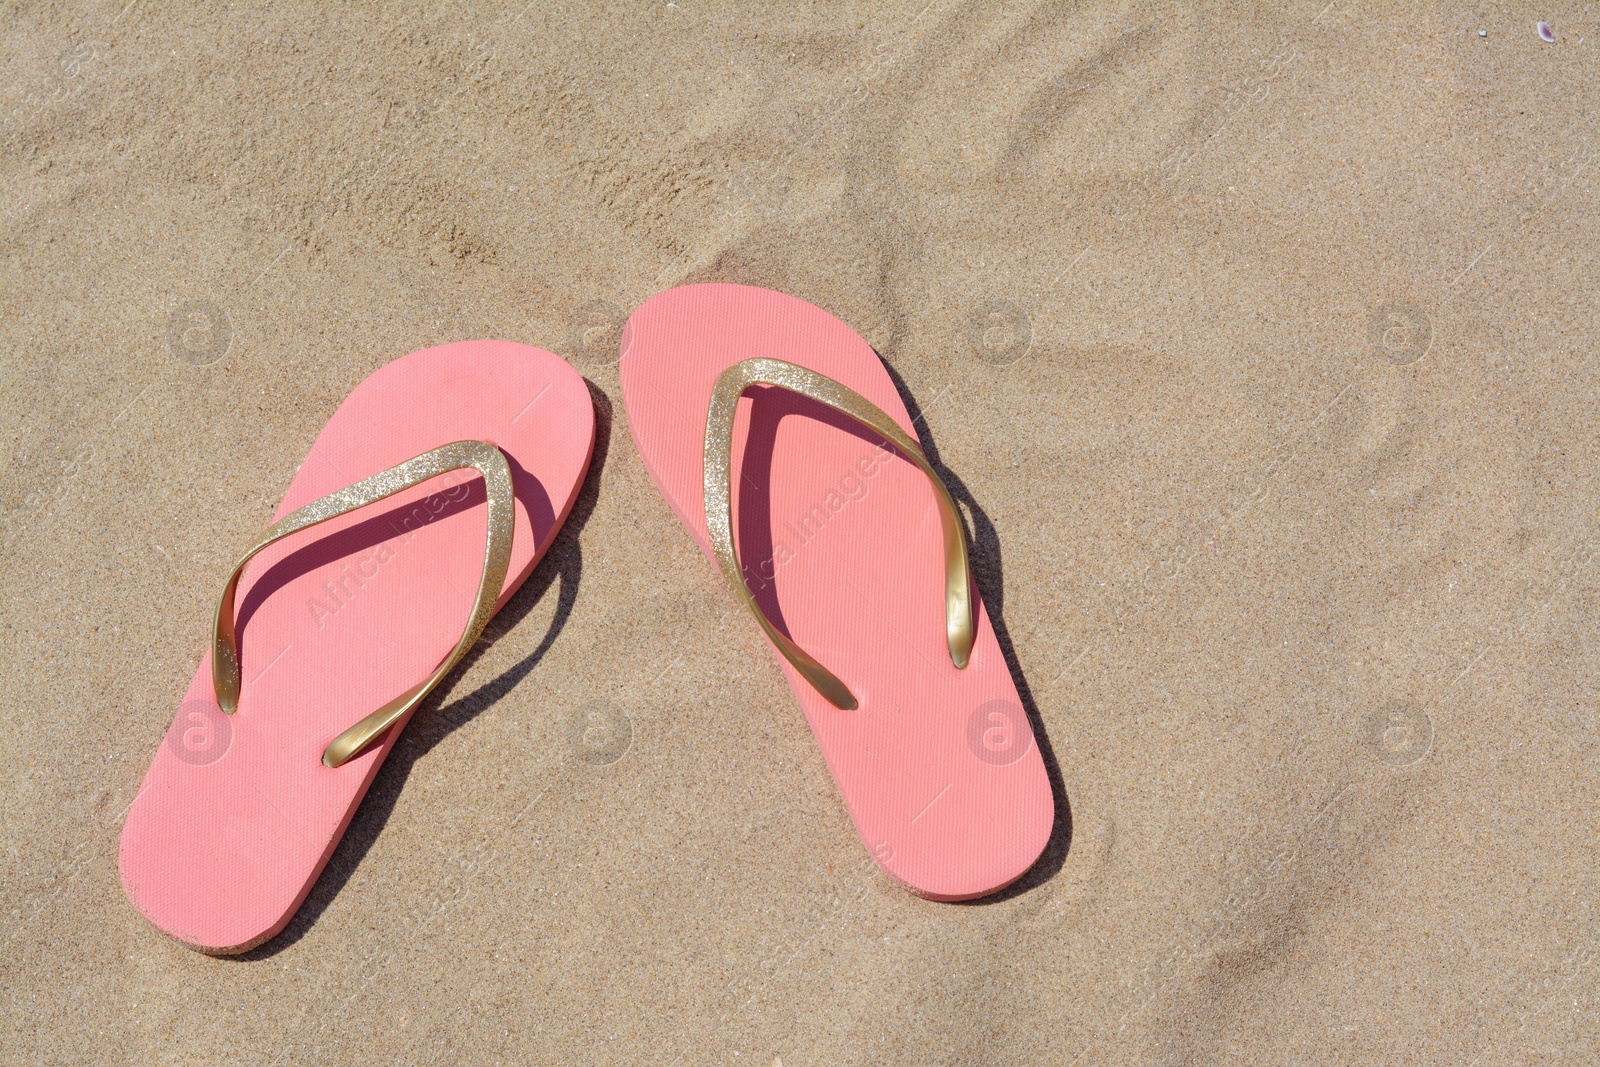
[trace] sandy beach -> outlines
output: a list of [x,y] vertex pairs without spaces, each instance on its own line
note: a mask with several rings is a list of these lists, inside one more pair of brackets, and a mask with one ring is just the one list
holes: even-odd
[[[1255,6],[973,4],[224,6],[113,2],[5,6],[0,191],[0,620],[4,620],[0,1061],[22,1064],[1422,1064],[1589,1064],[1599,1059],[1597,481],[1600,432],[1600,13],[1591,5],[1293,3]],[[417,348],[487,336],[557,351],[588,380],[600,421],[590,480],[547,558],[404,733],[310,897],[283,935],[240,957],[211,959],[166,938],[127,903],[117,876],[121,824],[204,650],[217,591],[337,405],[372,370]],[[792,292],[846,320],[886,361],[971,526],[976,577],[1053,774],[1057,831],[1038,866],[996,898],[960,905],[918,900],[883,877],[860,842],[773,654],[650,482],[626,425],[617,364],[621,323],[652,294],[709,280]]]

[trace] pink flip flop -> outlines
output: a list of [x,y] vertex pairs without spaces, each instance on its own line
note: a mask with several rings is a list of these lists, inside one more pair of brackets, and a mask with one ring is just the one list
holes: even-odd
[[923,456],[912,422],[887,371],[872,348],[839,319],[797,298],[752,287],[708,283],[670,290],[649,300],[629,318],[622,337],[621,380],[630,427],[653,481],[769,637],[864,843],[881,868],[916,894],[938,900],[972,899],[999,890],[1025,873],[1043,851],[1053,826],[1054,804],[1046,770],[1014,683],[969,575],[964,525],[946,490]]
[[421,350],[378,369],[354,390],[325,426],[287,491],[272,525],[244,555],[220,599],[209,648],[126,817],[119,856],[123,887],[133,905],[158,928],[203,953],[232,954],[257,946],[282,930],[306,897],[414,709],[473,645],[489,619],[528,577],[568,514],[586,475],[594,442],[594,410],[585,382],[569,365],[549,352],[505,341],[468,341]]

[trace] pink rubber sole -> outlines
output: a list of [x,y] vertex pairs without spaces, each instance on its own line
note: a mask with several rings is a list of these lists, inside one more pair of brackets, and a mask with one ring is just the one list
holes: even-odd
[[[861,703],[857,711],[836,710],[779,657],[863,842],[883,870],[919,895],[938,900],[970,899],[993,893],[1024,874],[1044,849],[1053,825],[1054,805],[1045,767],[987,614],[980,611],[977,641],[966,670],[955,669],[946,650],[941,535],[935,496],[922,472],[850,419],[787,391],[763,387],[745,393],[733,434],[735,538],[748,583],[775,624],[844,681]],[[711,555],[704,514],[703,465],[707,413],[714,380],[729,365],[760,355],[796,363],[844,383],[890,414],[914,439],[918,436],[891,379],[872,348],[837,318],[797,298],[753,287],[709,284],[683,287],[655,296],[634,313],[623,332],[620,372],[629,423],[651,477],[702,549]]]
[[[237,713],[224,716],[215,702],[207,653],[128,813],[119,853],[123,887],[132,904],[159,929],[203,952],[244,952],[280,932],[303,902],[404,725],[393,728],[379,745],[336,770],[321,765],[322,751],[337,734],[427,676],[456,643],[470,612],[482,565],[486,530],[483,482],[474,471],[456,471],[271,546],[250,562],[237,594],[242,687]],[[498,607],[526,580],[570,510],[587,472],[594,440],[594,410],[586,385],[572,368],[550,352],[504,341],[467,341],[423,350],[389,363],[361,382],[330,419],[285,494],[275,518],[442,444],[464,439],[491,440],[510,460],[516,499],[513,556]],[[209,643],[209,617],[196,627]]]

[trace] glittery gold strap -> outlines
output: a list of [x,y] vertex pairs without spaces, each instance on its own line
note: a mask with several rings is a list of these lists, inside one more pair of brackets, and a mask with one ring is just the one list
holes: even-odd
[[752,358],[725,369],[715,383],[709,408],[705,442],[704,497],[707,527],[714,555],[732,591],[743,602],[787,661],[836,708],[854,711],[859,703],[844,683],[773,626],[756,601],[744,578],[732,535],[731,456],[734,423],[739,398],[750,385],[772,385],[810,398],[850,417],[881,435],[928,476],[939,507],[945,554],[944,569],[948,651],[956,668],[966,668],[975,637],[968,552],[964,526],[948,491],[915,442],[887,413],[859,394],[832,379],[788,362],[767,358]]
[[240,686],[234,611],[237,583],[247,562],[260,550],[284,537],[383,499],[456,469],[474,468],[484,477],[488,509],[486,546],[483,569],[472,612],[458,643],[430,677],[346,730],[326,748],[321,762],[335,768],[360,754],[414,708],[433,689],[474,644],[492,616],[508,569],[514,529],[514,497],[509,465],[500,451],[490,442],[464,440],[442,446],[304,506],[270,526],[245,553],[233,571],[218,602],[214,626],[212,658],[213,683],[219,707],[230,715],[237,709]]

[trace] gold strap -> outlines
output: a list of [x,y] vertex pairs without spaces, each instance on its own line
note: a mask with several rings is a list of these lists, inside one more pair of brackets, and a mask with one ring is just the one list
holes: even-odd
[[509,466],[503,454],[490,442],[466,440],[448,444],[310,503],[271,525],[249,548],[234,569],[219,600],[215,617],[212,660],[214,689],[219,706],[230,715],[237,709],[240,687],[234,608],[237,583],[247,562],[263,548],[287,536],[395,494],[453,470],[473,468],[484,477],[488,507],[487,538],[483,569],[471,616],[458,643],[429,678],[346,730],[326,748],[321,762],[334,769],[360,754],[429,694],[477,640],[493,614],[509,565],[514,528],[514,496]]
[[744,579],[732,535],[731,484],[731,456],[734,422],[739,398],[748,387],[759,384],[775,386],[806,396],[850,417],[882,436],[921,468],[931,482],[939,508],[944,546],[947,643],[951,660],[958,669],[966,668],[975,638],[968,553],[964,527],[951,496],[915,441],[887,414],[864,397],[832,379],[788,362],[769,358],[752,358],[727,368],[718,377],[711,397],[705,440],[704,496],[707,527],[715,557],[734,594],[743,602],[787,661],[835,707],[854,711],[859,703],[844,683],[773,626],[756,601]]

